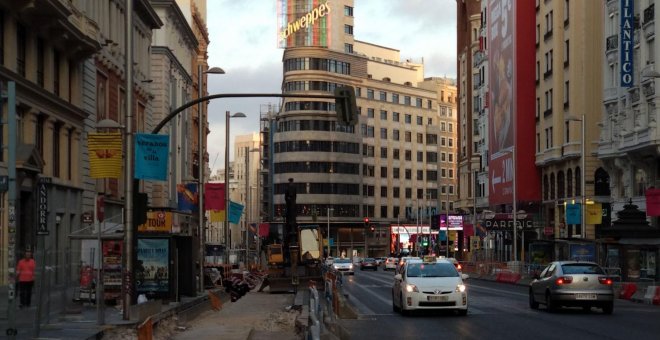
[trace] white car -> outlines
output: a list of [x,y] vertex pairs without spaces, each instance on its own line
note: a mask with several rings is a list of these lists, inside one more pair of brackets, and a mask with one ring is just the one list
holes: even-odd
[[459,273],[453,263],[443,259],[439,260],[434,257],[426,257],[422,260],[412,259],[406,261],[395,276],[392,291],[392,302],[393,310],[405,315],[414,310],[440,309],[457,311],[459,315],[467,315],[468,309],[468,303],[467,290],[463,280],[467,279],[468,275]]
[[384,271],[385,270],[396,270],[398,261],[398,259],[394,257],[388,257],[385,261]]
[[354,275],[354,264],[350,262],[352,261],[349,259],[336,258],[334,261],[333,265],[332,265],[334,269],[343,273]]

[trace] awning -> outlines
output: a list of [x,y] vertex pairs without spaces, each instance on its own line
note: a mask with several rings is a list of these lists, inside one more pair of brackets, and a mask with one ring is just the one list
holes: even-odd
[[619,244],[634,245],[660,245],[660,238],[620,238],[618,242]]

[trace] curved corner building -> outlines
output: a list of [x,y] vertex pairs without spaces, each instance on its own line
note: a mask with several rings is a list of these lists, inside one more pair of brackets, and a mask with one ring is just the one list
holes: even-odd
[[[286,98],[277,117],[273,143],[274,217],[282,221],[285,205],[283,195],[290,177],[297,187],[298,224],[319,224],[330,233],[330,256],[386,256],[402,247],[422,247],[422,242],[411,244],[409,236],[431,224],[430,216],[453,209],[456,181],[456,90],[453,80],[442,78],[424,78],[423,64],[401,59],[397,50],[355,40],[353,34],[353,1],[279,0],[278,4],[279,42],[284,51],[282,92],[286,94],[333,95],[336,86],[349,85],[355,87],[360,118],[358,125],[345,127],[337,124],[334,100],[313,98]],[[413,227],[403,237],[390,226],[397,224]],[[434,242],[427,232],[425,247],[432,247]]]

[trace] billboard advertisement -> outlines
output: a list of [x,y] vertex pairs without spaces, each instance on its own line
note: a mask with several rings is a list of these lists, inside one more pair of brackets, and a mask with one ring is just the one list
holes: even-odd
[[535,5],[534,1],[488,0],[488,53],[490,61],[489,72],[489,90],[487,99],[489,103],[489,129],[488,133],[489,153],[489,206],[513,203],[514,177],[516,184],[516,201],[540,201],[539,171],[536,166],[535,133],[536,116],[535,97],[535,35],[528,32],[534,32],[535,24]]
[[307,46],[328,47],[330,42],[330,17],[334,11],[341,10],[333,7],[333,3],[326,0],[310,0],[306,2],[290,0],[278,0],[276,5],[277,7],[277,19],[278,23],[277,42],[279,48]]
[[463,215],[452,215],[450,214],[447,218],[446,214],[439,214],[440,226],[440,230],[463,230]]
[[511,202],[513,186],[513,161],[512,152],[514,144],[514,115],[516,94],[514,85],[515,71],[515,45],[514,22],[516,2],[509,0],[489,0],[488,5],[488,13],[489,21],[488,25],[489,53],[491,60],[489,71],[490,90],[488,94],[490,106],[489,127],[489,150],[490,158],[489,174],[491,186],[489,196],[491,203],[499,204],[507,202]]
[[137,259],[137,263],[135,269],[137,293],[143,293],[148,292],[161,293],[169,291],[169,240],[164,238],[138,238]]

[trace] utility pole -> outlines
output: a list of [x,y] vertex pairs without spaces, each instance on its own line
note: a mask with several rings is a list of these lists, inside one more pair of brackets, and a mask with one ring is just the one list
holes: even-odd
[[130,320],[130,306],[132,301],[133,291],[135,286],[133,281],[134,262],[134,248],[135,242],[134,238],[133,211],[133,143],[132,135],[133,131],[133,108],[132,108],[133,96],[133,0],[126,0],[125,55],[125,84],[126,92],[125,125],[125,167],[124,182],[125,190],[124,197],[125,203],[124,244],[125,264],[123,278],[123,290],[124,290],[122,315],[124,320]]
[[[8,261],[7,265],[8,273],[8,327],[5,334],[11,339],[15,339],[17,332],[15,323],[16,317],[16,298],[15,283],[17,279],[15,270],[16,262],[16,210],[17,188],[16,168],[17,130],[16,103],[16,91],[15,82],[9,80],[7,91],[8,123],[9,138],[8,143],[8,237]],[[2,109],[2,105],[0,105],[0,110]]]

